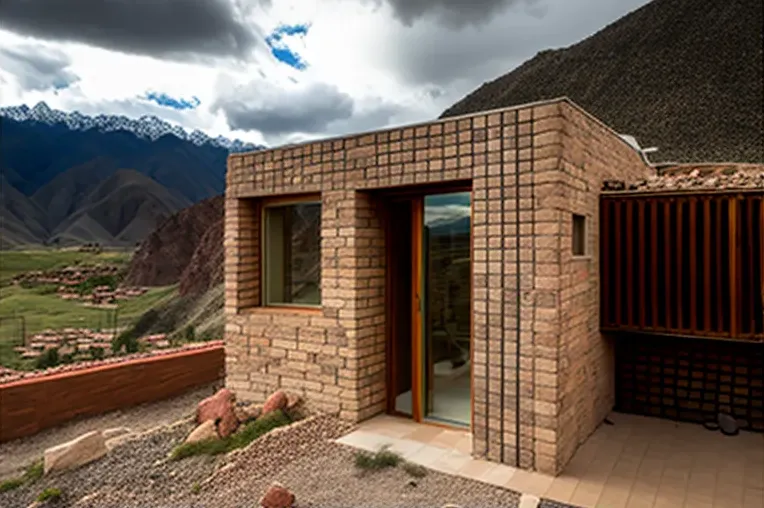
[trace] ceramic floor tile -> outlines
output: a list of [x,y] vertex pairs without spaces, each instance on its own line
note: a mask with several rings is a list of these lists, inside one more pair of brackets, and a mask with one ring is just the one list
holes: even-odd
[[568,503],[572,495],[579,482],[577,478],[565,476],[561,476],[554,479],[550,486],[544,494],[543,497],[560,502]]
[[528,494],[539,497],[545,494],[554,481],[553,477],[532,472],[517,470],[504,486],[510,489],[524,494]]
[[482,477],[482,481],[498,486],[504,487],[508,483],[510,478],[519,471],[515,468],[501,464],[498,464],[492,468]]
[[571,504],[584,507],[595,506],[604,488],[603,483],[596,483],[585,480],[580,482],[576,488],[570,501]]
[[631,490],[626,507],[629,508],[651,508],[654,504],[656,497],[656,489],[646,489],[636,484]]
[[473,459],[464,465],[457,473],[460,476],[472,479],[481,480],[489,473],[491,469],[495,468],[497,464],[477,459]]
[[596,501],[595,506],[600,507],[600,506],[610,508],[626,508],[629,497],[629,490],[613,487],[605,487],[599,497]]
[[746,508],[759,508],[764,507],[764,489],[757,489],[745,488],[743,495],[743,506]]
[[446,449],[425,445],[420,449],[411,455],[408,460],[426,467],[430,467],[450,452]]
[[357,430],[337,440],[339,443],[371,451],[375,451],[386,444],[390,443],[392,439],[374,433]]
[[449,450],[436,461],[432,463],[431,467],[436,470],[448,474],[456,474],[459,470],[463,468],[472,460],[469,456],[455,450]]
[[397,453],[404,457],[407,460],[421,450],[425,445],[422,443],[416,441],[404,439],[389,439],[393,442],[390,445],[390,451]]
[[416,441],[419,441],[426,444],[430,444],[434,439],[444,432],[443,428],[430,425],[420,425],[411,432],[403,436],[404,438]]
[[462,431],[456,431],[448,429],[444,429],[433,437],[428,443],[431,445],[454,449],[462,441],[466,439],[471,439],[469,433]]
[[654,502],[653,508],[680,508],[684,505],[685,495],[680,495],[670,496],[662,495],[659,493]]

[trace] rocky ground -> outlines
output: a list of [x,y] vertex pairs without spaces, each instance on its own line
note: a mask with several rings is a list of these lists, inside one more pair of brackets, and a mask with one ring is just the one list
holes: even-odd
[[[138,433],[143,432],[155,427],[175,422],[192,414],[197,403],[214,392],[214,385],[209,385],[168,400],[147,404],[94,417],[71,422],[61,426],[41,432],[36,435],[0,444],[0,480],[13,476],[22,468],[41,457],[45,449],[70,440],[92,430],[103,430],[108,428],[127,427]],[[0,506],[6,506],[0,501]]]
[[441,507],[450,503],[458,506],[517,507],[519,498],[516,493],[484,484],[431,471],[423,478],[415,479],[399,468],[375,472],[360,472],[354,465],[354,450],[332,441],[353,428],[331,416],[323,415],[304,420],[287,427],[277,429],[255,441],[248,447],[224,458],[193,457],[176,462],[166,461],[167,455],[174,446],[182,441],[194,426],[192,420],[185,420],[128,440],[100,460],[69,472],[53,473],[33,483],[0,495],[0,506],[12,508],[29,506],[43,489],[51,486],[62,490],[63,498],[56,506],[85,508],[162,506],[185,507],[257,507],[261,496],[274,481],[280,482],[295,494],[297,508],[342,507]]

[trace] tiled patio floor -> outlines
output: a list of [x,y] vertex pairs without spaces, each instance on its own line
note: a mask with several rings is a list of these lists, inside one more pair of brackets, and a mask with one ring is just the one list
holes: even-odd
[[[470,458],[471,438],[468,432],[417,424],[400,418],[381,416],[362,423],[356,431],[340,439],[341,443],[369,450],[388,445],[408,460],[440,471],[490,483],[523,493],[529,502],[536,498],[583,507],[612,508],[707,508],[764,508],[764,435],[744,432],[732,438],[706,430],[702,426],[659,419],[614,413],[610,418],[614,425],[602,425],[578,451],[562,475],[554,477]],[[543,500],[541,506],[561,506]]]

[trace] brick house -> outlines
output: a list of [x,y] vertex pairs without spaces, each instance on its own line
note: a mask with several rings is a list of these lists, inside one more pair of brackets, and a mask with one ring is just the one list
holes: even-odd
[[302,393],[316,406],[357,422],[385,412],[424,422],[471,428],[474,456],[556,475],[615,406],[614,344],[600,333],[599,198],[603,180],[635,180],[655,175],[638,152],[611,129],[566,98],[465,116],[229,157],[225,212],[225,291],[227,385],[243,399],[261,400],[278,387]]

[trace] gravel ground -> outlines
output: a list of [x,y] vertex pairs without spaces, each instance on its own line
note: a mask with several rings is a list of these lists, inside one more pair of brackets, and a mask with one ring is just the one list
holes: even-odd
[[353,428],[333,417],[324,415],[304,420],[286,428],[277,429],[231,456],[214,459],[199,457],[168,463],[163,460],[175,444],[181,441],[193,426],[189,420],[151,432],[127,442],[99,461],[76,470],[46,477],[34,484],[0,495],[0,505],[4,508],[26,508],[46,486],[59,487],[66,498],[56,506],[84,508],[109,507],[151,507],[220,508],[256,507],[261,495],[273,481],[281,482],[296,494],[298,508],[432,507],[439,508],[448,503],[469,507],[516,508],[519,496],[513,492],[477,482],[430,471],[424,478],[414,479],[399,468],[375,472],[360,473],[354,466],[354,450],[332,441]]
[[154,403],[145,404],[95,417],[77,420],[52,429],[48,429],[32,436],[0,444],[0,480],[16,475],[20,470],[41,457],[45,449],[75,438],[89,431],[125,426],[136,432],[143,432],[154,427],[175,422],[193,413],[198,402],[213,393],[214,385],[209,385],[174,398]]
[[[135,500],[141,501],[135,506],[154,506],[177,495],[180,490],[189,491],[195,482],[201,482],[211,474],[223,459],[200,456],[176,462],[166,462],[167,456],[174,446],[182,442],[195,425],[190,418],[173,424],[149,431],[126,441],[100,460],[71,471],[51,474],[34,483],[0,494],[0,506],[6,508],[27,507],[45,488],[54,487],[62,491],[64,498],[55,506],[122,506],[122,502],[111,505],[107,499],[123,499],[128,506]],[[89,503],[79,503],[86,495],[92,499]]]
[[579,508],[574,505],[572,505],[546,499],[541,499],[541,500],[537,508]]

